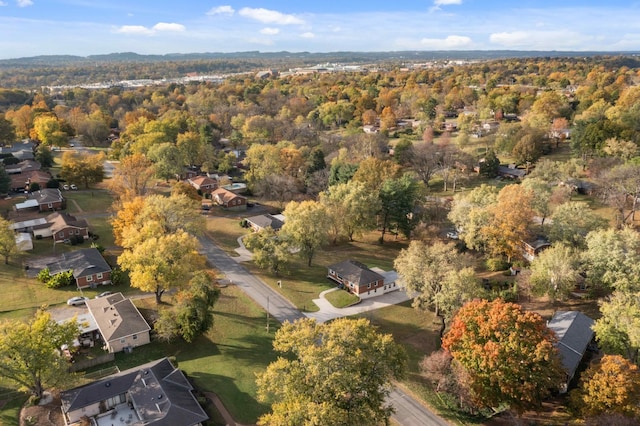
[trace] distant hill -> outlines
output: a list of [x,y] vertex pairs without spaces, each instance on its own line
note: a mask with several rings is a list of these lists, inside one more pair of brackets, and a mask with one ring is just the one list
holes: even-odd
[[234,59],[241,60],[245,59],[260,60],[303,60],[307,62],[324,62],[328,61],[349,62],[372,62],[386,60],[426,61],[433,60],[484,60],[506,58],[548,57],[580,57],[603,56],[638,56],[640,52],[611,52],[555,51],[479,50],[469,51],[403,51],[381,52],[356,52],[342,51],[321,53],[301,52],[265,52],[253,51],[226,53],[216,52],[194,53],[172,53],[161,55],[144,55],[133,52],[123,52],[89,56],[59,55],[47,55],[0,60],[0,67],[36,67],[80,64],[126,62],[161,62],[165,61]]

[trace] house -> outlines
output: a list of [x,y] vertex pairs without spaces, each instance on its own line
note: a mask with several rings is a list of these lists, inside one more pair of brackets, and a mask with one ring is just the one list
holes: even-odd
[[385,272],[379,269],[374,270],[359,262],[352,260],[347,260],[336,264],[328,266],[328,273],[327,277],[341,285],[347,290],[361,298],[367,298],[381,295],[387,292],[400,289],[396,284],[397,274],[392,271],[385,277]]
[[240,210],[246,210],[247,206],[247,199],[244,197],[222,188],[219,188],[211,192],[212,200],[220,206],[226,209],[235,211]]
[[53,237],[54,243],[60,243],[75,237],[81,237],[85,240],[89,238],[89,225],[85,219],[79,219],[67,213],[56,212],[47,216],[44,223],[32,225],[30,230],[36,238],[44,238]]
[[210,193],[214,190],[218,188],[218,182],[217,180],[207,176],[197,176],[187,179],[188,183],[197,190],[201,191],[203,193]]
[[185,167],[181,172],[176,174],[176,176],[175,176],[177,180],[187,180],[195,177],[199,175],[199,170],[193,168],[187,167]]
[[19,251],[28,251],[33,249],[33,243],[32,239],[31,234],[27,233],[16,233],[15,238],[16,246]]
[[20,160],[34,160],[34,150],[37,146],[37,142],[25,138],[25,140],[13,143],[13,145],[9,146],[0,147],[0,154],[10,154],[14,157]]
[[376,134],[380,132],[380,128],[379,125],[364,125],[363,128],[364,133],[371,134]]
[[594,322],[589,316],[577,311],[557,311],[547,325],[556,335],[558,340],[556,344],[561,356],[563,366],[566,373],[566,380],[563,386],[562,393],[566,392],[569,384],[573,378],[577,369],[594,337],[594,333],[592,329]]
[[34,192],[27,196],[27,200],[21,203],[16,204],[14,207],[17,211],[24,210],[33,209],[41,211],[53,211],[63,209],[66,207],[64,198],[59,189],[50,188],[46,188]]
[[25,160],[13,165],[9,165],[5,166],[5,169],[8,174],[18,174],[27,172],[32,171],[36,171],[41,169],[40,163],[34,160]]
[[198,402],[193,392],[194,388],[182,372],[173,366],[168,358],[163,358],[106,377],[102,379],[85,385],[61,392],[61,408],[66,426],[80,425],[83,418],[89,418],[92,425],[112,425],[189,426],[202,425],[209,417]]
[[97,248],[89,248],[74,251],[63,254],[59,260],[50,263],[46,265],[51,275],[54,275],[71,270],[76,281],[78,289],[90,287],[94,288],[100,285],[111,284],[111,269]]
[[246,219],[247,224],[256,232],[269,227],[276,231],[280,230],[284,224],[285,219],[283,215],[278,215],[264,214],[250,217]]
[[97,325],[105,345],[105,349],[111,353],[123,351],[130,351],[136,347],[150,343],[150,327],[131,300],[123,296],[122,293],[118,293],[95,299],[91,299],[86,302],[88,308]]
[[30,185],[36,182],[41,188],[45,188],[47,183],[53,178],[49,173],[43,171],[37,170],[32,170],[16,174],[11,174],[10,177],[11,180],[10,189],[14,191],[19,191],[28,190]]
[[522,241],[522,245],[523,257],[531,263],[539,253],[551,246],[549,241],[542,237],[538,237],[536,240]]
[[512,179],[519,179],[523,178],[526,174],[526,170],[516,168],[515,166],[505,166],[499,165],[497,171],[498,175],[504,177]]

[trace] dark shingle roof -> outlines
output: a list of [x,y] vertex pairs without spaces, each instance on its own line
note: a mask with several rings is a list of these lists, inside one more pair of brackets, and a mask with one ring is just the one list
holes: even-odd
[[347,260],[327,267],[329,269],[334,271],[343,278],[358,285],[368,284],[380,280],[384,280],[383,276],[371,270],[365,265],[359,262],[352,260]]
[[72,269],[74,278],[101,273],[110,272],[111,269],[97,248],[90,248],[75,251],[64,254],[60,260],[50,263],[46,265],[51,275],[67,271]]
[[191,392],[193,388],[182,372],[174,367],[168,359],[164,358],[119,373],[90,384],[69,390],[61,393],[62,407],[63,412],[70,412],[124,393],[128,393],[141,420],[134,424],[141,424],[159,426],[192,426],[206,421],[208,417]]
[[262,229],[263,228],[271,227],[273,230],[277,230],[281,229],[284,224],[281,220],[269,214],[259,215],[247,218],[247,221]]
[[556,335],[558,339],[557,346],[562,358],[563,365],[568,374],[569,378],[573,377],[587,348],[593,337],[594,333],[592,329],[594,322],[591,318],[577,311],[557,311],[547,325]]

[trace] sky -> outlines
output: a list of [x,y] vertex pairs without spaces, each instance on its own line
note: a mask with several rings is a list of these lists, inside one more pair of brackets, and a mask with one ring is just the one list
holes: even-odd
[[61,54],[84,56],[120,52],[147,54],[256,51],[269,52],[285,51],[298,52],[442,50],[640,51],[640,0],[561,1],[533,0],[504,1],[486,0],[340,0],[237,1],[166,0],[0,0],[0,59]]

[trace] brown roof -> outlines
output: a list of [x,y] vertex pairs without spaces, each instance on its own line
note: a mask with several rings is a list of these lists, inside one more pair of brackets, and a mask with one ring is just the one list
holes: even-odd
[[27,180],[31,183],[37,182],[42,186],[48,182],[52,177],[49,173],[37,170],[32,170],[21,173],[10,175],[12,189],[22,188],[27,186]]
[[213,186],[217,185],[217,181],[207,176],[198,176],[188,179],[188,181],[193,185],[197,186],[198,188],[204,186],[209,186],[213,185]]
[[47,216],[46,220],[50,225],[52,232],[55,233],[59,231],[68,227],[83,228],[88,228],[88,222],[84,219],[77,219],[76,217],[64,212],[62,213],[56,212]]
[[130,299],[125,298],[121,292],[101,298],[88,300],[86,304],[91,314],[94,318],[103,337],[107,342],[119,339],[128,336],[149,331],[150,327],[133,303]]
[[235,198],[246,198],[227,190],[223,188],[219,188],[214,191],[211,194],[219,199],[221,203],[227,204],[230,201]]

